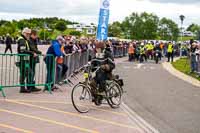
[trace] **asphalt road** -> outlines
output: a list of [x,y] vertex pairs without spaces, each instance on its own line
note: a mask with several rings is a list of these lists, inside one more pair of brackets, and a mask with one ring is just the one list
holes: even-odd
[[173,76],[164,69],[161,64],[155,64],[154,62],[150,63],[139,64],[135,63],[124,62],[117,65],[117,71],[124,79],[125,83],[125,87],[124,87],[127,92],[124,96],[124,102],[133,110],[143,118],[154,127],[162,133],[200,133],[200,114],[199,116],[200,108],[199,104],[200,102],[200,88],[196,87],[181,80]]

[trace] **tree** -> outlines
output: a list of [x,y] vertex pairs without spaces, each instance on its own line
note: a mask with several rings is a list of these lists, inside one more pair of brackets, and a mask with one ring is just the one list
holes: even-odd
[[121,29],[126,39],[127,37],[129,39],[130,38],[130,34],[131,30],[130,31],[131,27],[130,29],[131,25],[131,24],[129,20],[129,17],[124,18],[126,19],[121,23]]
[[65,22],[61,21],[60,21],[56,23],[55,28],[56,29],[63,32],[64,31],[67,29]]
[[128,17],[126,17],[124,21],[122,23],[122,28],[121,28],[124,34],[130,36],[131,39],[139,39],[137,40],[144,39],[155,39],[157,36],[157,32],[159,19],[156,15],[152,14],[149,14],[145,12],[140,14],[134,13],[133,13]]
[[0,30],[0,35],[4,35],[8,33],[12,35],[15,33],[16,29],[14,24],[8,21],[7,21],[1,25]]
[[195,33],[199,31],[200,31],[200,25],[194,24],[194,23],[190,25],[189,26],[187,29],[187,31],[191,31],[191,32]]
[[50,38],[51,33],[48,31],[44,29],[39,32],[39,38],[42,40],[46,39],[45,40],[51,39]]
[[4,20],[0,20],[0,26],[1,26],[9,22],[9,21]]
[[77,31],[71,31],[69,34],[73,36],[77,36],[80,37],[81,36],[81,32]]
[[145,12],[141,14],[140,17],[141,20],[143,25],[142,27],[143,29],[142,35],[143,35],[142,39],[155,39],[157,36],[157,31],[159,22],[159,18],[155,15],[153,14],[149,14]]
[[200,35],[200,25],[198,25],[193,23],[193,24],[190,25],[187,29],[187,31],[191,31],[192,32],[196,35],[196,39],[199,39]]
[[0,36],[6,35],[6,31],[7,31],[6,27],[2,26],[0,28]]
[[[58,17],[54,17],[50,18],[38,18],[24,19],[19,21],[13,20],[12,21],[0,20],[0,35],[4,35],[8,33],[9,33],[13,36],[16,36],[21,33],[18,32],[23,30],[23,28],[28,27],[32,29],[42,30],[44,27],[44,23],[46,23],[51,30],[54,30],[56,25],[57,24],[57,29],[59,29],[59,31],[62,31],[66,29],[66,25],[71,24],[72,24],[72,22],[67,20],[56,18]],[[48,36],[48,32],[46,33],[47,35],[45,36]],[[44,36],[42,33],[41,36]],[[58,23],[62,23],[60,24],[58,24]],[[74,23],[76,23],[75,21]]]
[[159,23],[159,27],[158,31],[159,35],[162,40],[177,40],[179,36],[179,30],[178,26],[175,22],[171,20],[166,18],[162,18]]
[[108,29],[109,33],[108,31],[108,36],[113,37],[120,37],[122,32],[121,26],[120,22],[116,21],[117,22],[113,22],[113,24],[109,25],[109,31]]

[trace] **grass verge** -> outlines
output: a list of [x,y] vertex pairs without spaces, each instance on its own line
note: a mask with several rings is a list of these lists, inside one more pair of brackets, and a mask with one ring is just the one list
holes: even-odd
[[194,73],[190,73],[190,60],[187,58],[181,58],[175,62],[172,63],[173,67],[182,72],[190,76],[199,80],[200,82],[200,77],[198,77],[198,75]]

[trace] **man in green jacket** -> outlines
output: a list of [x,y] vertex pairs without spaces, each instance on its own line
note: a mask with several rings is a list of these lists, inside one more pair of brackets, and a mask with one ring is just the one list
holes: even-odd
[[[35,75],[36,64],[39,63],[39,56],[37,56],[42,54],[42,52],[38,50],[37,43],[38,45],[38,41],[37,38],[38,40],[37,31],[35,30],[31,30],[30,38],[29,41],[30,49],[33,53],[30,57],[30,67],[32,71],[31,79],[31,83],[34,84],[35,84],[35,79],[34,81]],[[36,92],[42,90],[40,89],[39,89],[34,86],[33,86],[29,89],[31,89],[31,92]]]

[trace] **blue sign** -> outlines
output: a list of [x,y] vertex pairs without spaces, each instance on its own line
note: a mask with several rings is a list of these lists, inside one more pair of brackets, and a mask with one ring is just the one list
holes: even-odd
[[107,40],[108,34],[108,30],[109,14],[109,8],[110,4],[109,0],[103,0],[102,3],[99,15],[99,20],[97,32],[97,40]]

